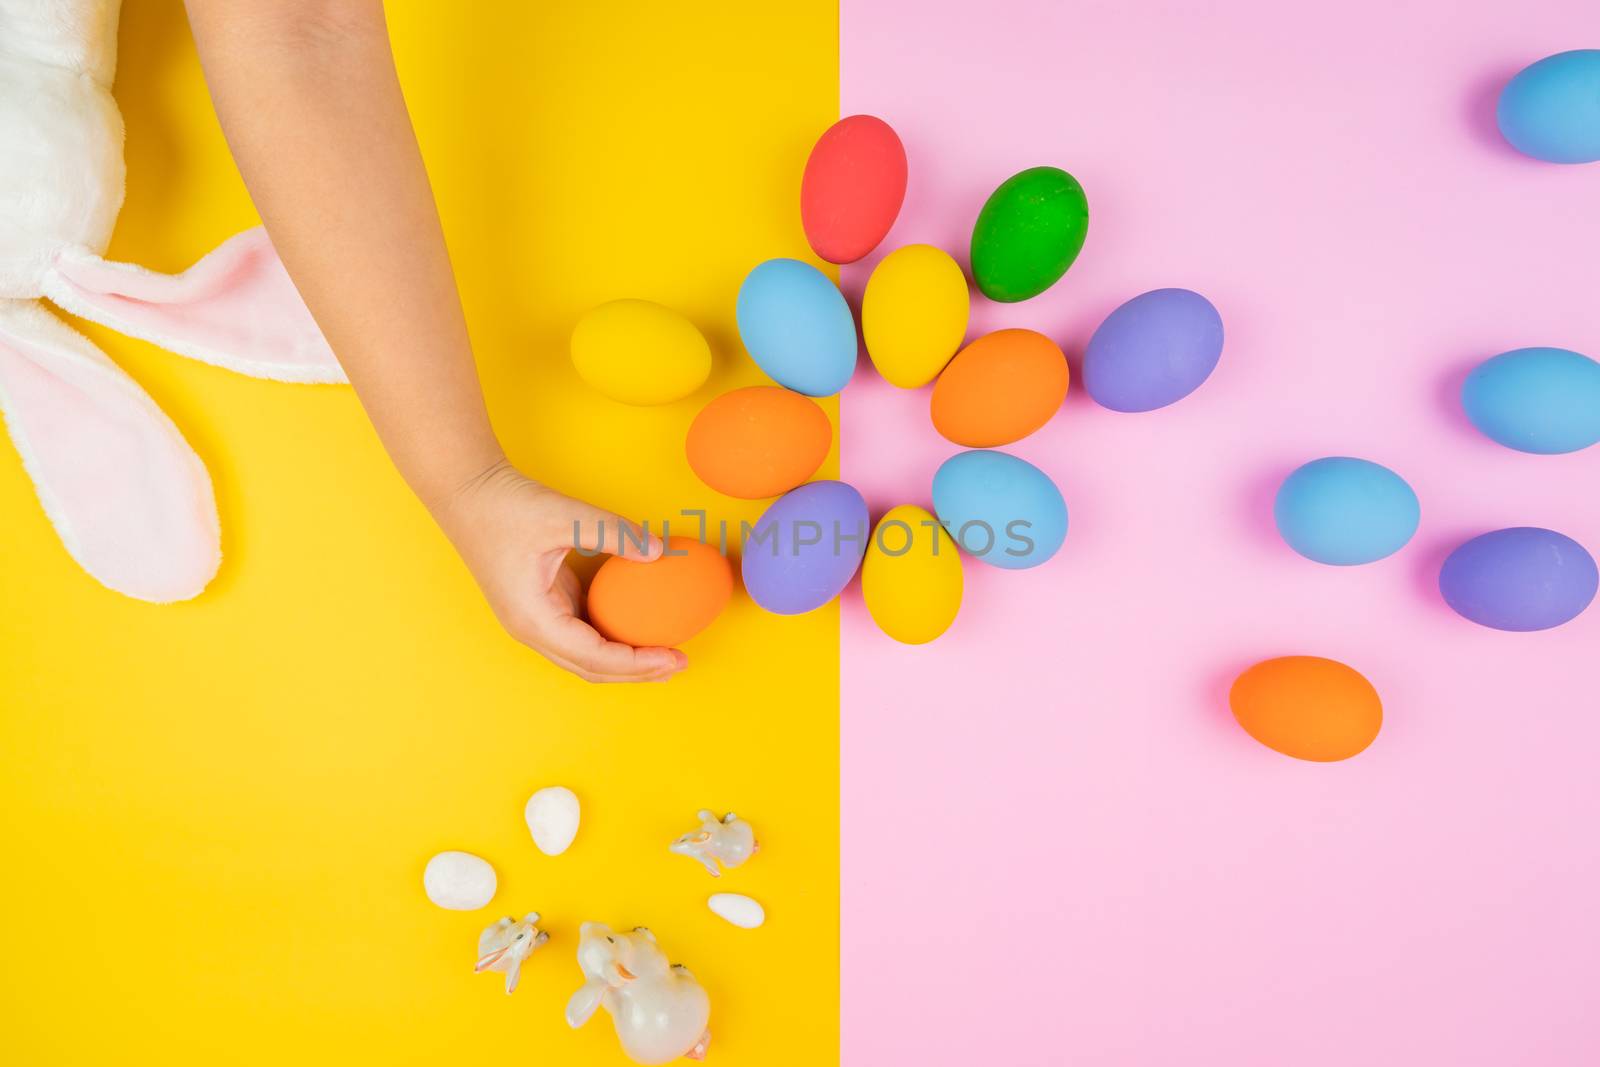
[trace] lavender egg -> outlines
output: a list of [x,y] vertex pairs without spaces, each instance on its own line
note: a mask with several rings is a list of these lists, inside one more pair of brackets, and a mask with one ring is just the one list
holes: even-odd
[[1438,579],[1441,594],[1452,609],[1469,620],[1491,628],[1509,631],[1538,631],[1558,626],[1583,613],[1595,596],[1600,579],[1594,559],[1578,542],[1546,528],[1521,527],[1498,530],[1475,537],[1455,549],[1444,562]]
[[817,481],[798,486],[774,502],[743,540],[742,575],[746,590],[760,607],[777,614],[794,615],[812,611],[838,596],[850,582],[860,565],[870,536],[869,513],[863,497],[850,485],[837,481]]
[[1121,412],[1143,412],[1165,407],[1190,394],[1208,378],[1220,359],[1224,338],[1223,323],[1215,307],[1204,297],[1187,289],[1167,288],[1144,293],[1122,304],[1104,320],[1089,340],[1083,363],[1084,386],[1093,399],[1102,406]]

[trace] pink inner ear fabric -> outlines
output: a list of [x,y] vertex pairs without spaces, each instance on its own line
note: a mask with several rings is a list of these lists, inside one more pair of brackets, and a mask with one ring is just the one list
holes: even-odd
[[0,302],[0,408],[44,507],[69,552],[85,570],[109,588],[135,598],[160,603],[188,599],[203,591],[220,563],[220,534],[210,481],[205,468],[170,421],[141,389],[80,335],[35,303]]
[[79,248],[61,253],[45,286],[46,296],[70,312],[185,356],[255,377],[304,383],[346,381],[345,375],[292,282],[263,228],[257,227],[234,236],[180,275],[164,275],[130,264],[110,262]]

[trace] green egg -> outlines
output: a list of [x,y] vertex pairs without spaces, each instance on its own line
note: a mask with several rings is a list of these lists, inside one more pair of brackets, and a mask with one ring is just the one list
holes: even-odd
[[1025,169],[1003,182],[987,200],[974,225],[971,244],[971,267],[979,290],[992,301],[1020,302],[1042,293],[1061,278],[1074,261],[1084,243],[1088,222],[1088,204],[1082,187],[1074,177],[1061,169],[1047,166]]

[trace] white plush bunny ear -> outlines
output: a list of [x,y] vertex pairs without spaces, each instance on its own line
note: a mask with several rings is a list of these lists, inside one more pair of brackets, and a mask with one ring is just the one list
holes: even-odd
[[205,588],[220,564],[220,532],[211,484],[205,468],[174,425],[141,388],[86,339],[34,301],[0,300],[0,409],[45,510],[69,553],[90,574],[112,590],[156,604],[193,598]]
[[57,257],[43,284],[45,295],[67,311],[196,360],[260,378],[309,383],[343,382],[347,379],[277,255],[264,229],[259,226],[232,237],[180,275],[159,274],[135,265],[108,261],[82,248],[64,250]]

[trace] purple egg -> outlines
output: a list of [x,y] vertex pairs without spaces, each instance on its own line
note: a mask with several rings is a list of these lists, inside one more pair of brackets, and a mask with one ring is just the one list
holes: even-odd
[[743,538],[741,571],[745,588],[755,602],[770,612],[786,615],[803,614],[826,604],[844,590],[860,566],[870,535],[869,513],[863,497],[851,485],[837,481],[819,481],[801,485],[776,500]]
[[1440,592],[1451,608],[1464,617],[1485,626],[1505,631],[1536,631],[1558,626],[1582,613],[1595,596],[1600,579],[1594,559],[1579,543],[1559,533],[1541,528],[1521,527],[1498,530],[1475,537],[1455,549],[1444,562],[1439,575]]
[[1201,385],[1213,371],[1220,358],[1224,337],[1222,319],[1213,305],[1201,295],[1185,289],[1171,288],[1149,291],[1126,302],[1109,315],[1090,338],[1083,362],[1084,387],[1099,405],[1121,412],[1142,412],[1164,407],[1182,399]]

